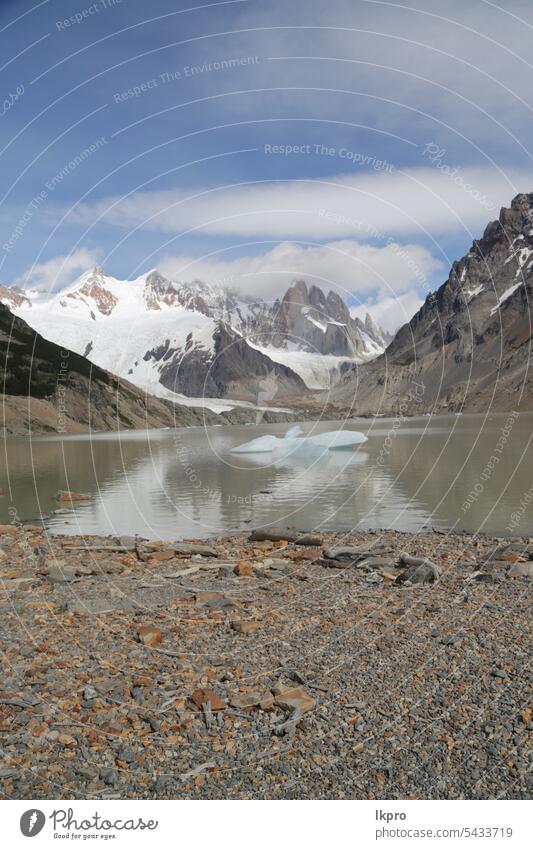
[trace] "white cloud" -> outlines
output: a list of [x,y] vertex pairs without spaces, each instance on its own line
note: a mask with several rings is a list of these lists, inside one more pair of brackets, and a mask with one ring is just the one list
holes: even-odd
[[415,244],[400,245],[394,243],[376,247],[351,240],[345,240],[322,245],[305,246],[287,241],[258,256],[248,256],[226,261],[211,258],[169,257],[158,265],[162,273],[176,280],[188,281],[196,279],[237,289],[253,296],[273,298],[283,293],[294,280],[301,278],[326,290],[334,289],[346,298],[353,295],[364,298],[378,290],[383,298],[415,287],[428,288],[431,276],[443,266],[425,247]]
[[98,253],[85,248],[79,248],[67,256],[56,256],[45,262],[33,265],[29,270],[14,281],[18,285],[24,288],[41,292],[53,292],[66,286],[82,273],[98,263]]
[[392,333],[396,332],[403,324],[407,323],[418,310],[424,301],[417,291],[408,291],[395,297],[384,297],[374,302],[351,308],[351,314],[363,319],[368,311],[376,323],[384,329]]
[[393,171],[335,175],[329,179],[291,180],[186,191],[177,189],[155,192],[138,192],[124,198],[116,197],[82,207],[79,213],[84,222],[94,222],[95,216],[126,229],[137,227],[176,235],[198,231],[207,234],[229,238],[255,238],[331,240],[347,238],[387,240],[392,237],[429,234],[438,239],[440,234],[464,230],[476,235],[518,191],[527,191],[533,184],[533,172],[509,172],[506,177],[489,167],[454,169],[454,163],[435,159],[435,165]]

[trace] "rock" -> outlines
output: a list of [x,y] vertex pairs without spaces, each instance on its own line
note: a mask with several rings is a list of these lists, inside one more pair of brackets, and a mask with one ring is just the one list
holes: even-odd
[[230,705],[235,708],[244,710],[259,706],[263,695],[257,691],[253,692],[236,694],[230,698]]
[[275,693],[275,704],[284,709],[289,710],[301,710],[303,714],[313,709],[316,703],[315,699],[308,694],[302,687],[295,687],[293,688],[285,689],[281,692]]
[[507,573],[508,578],[521,577],[526,577],[530,578],[533,577],[533,562],[528,562],[524,563],[514,563]]
[[372,584],[379,584],[383,582],[383,576],[379,573],[375,571],[371,572],[364,578],[365,582]]
[[224,599],[224,595],[222,593],[214,591],[200,591],[195,594],[195,600],[197,605],[202,606],[206,605],[211,602],[216,602],[220,601]]
[[475,571],[470,575],[468,580],[472,581],[490,583],[495,582],[495,576],[487,572],[481,571],[477,570],[479,571]]
[[303,711],[297,707],[288,719],[272,728],[273,733],[278,736],[293,735],[303,716]]
[[18,534],[19,530],[18,526],[13,524],[6,524],[8,525],[2,524],[4,525],[0,525],[0,535],[4,535],[15,536]]
[[157,626],[151,625],[142,625],[137,628],[137,633],[139,641],[145,645],[152,647],[162,642],[162,635],[160,630]]
[[406,566],[405,570],[400,573],[396,579],[396,583],[425,584],[431,584],[438,580],[440,575],[438,567],[431,561],[425,558],[413,557],[406,554],[401,554],[398,561],[400,565]]
[[76,569],[69,567],[63,567],[59,566],[56,568],[52,568],[48,570],[47,577],[50,583],[57,584],[69,583],[76,580]]
[[100,770],[100,777],[106,785],[113,786],[118,782],[119,774],[116,768],[107,767]]
[[323,551],[324,557],[329,560],[350,561],[350,562],[357,561],[366,557],[371,552],[365,551],[363,552],[360,547],[348,546],[335,546]]
[[218,558],[219,554],[216,550],[209,546],[202,545],[179,543],[173,543],[173,549],[176,555],[186,555],[190,556],[194,555],[198,555],[202,557]]
[[232,622],[232,627],[237,633],[244,634],[249,634],[261,628],[262,624],[259,621],[245,620],[243,621],[236,621]]
[[198,688],[191,694],[191,699],[197,707],[202,708],[205,703],[209,702],[213,712],[224,710],[227,706],[225,702],[211,689],[207,688]]
[[58,502],[80,502],[92,500],[92,496],[91,495],[70,491],[65,491],[59,490],[55,497]]
[[117,759],[126,763],[131,763],[136,760],[136,755],[134,751],[130,745],[126,745],[119,751],[117,755]]
[[21,777],[21,773],[19,770],[12,768],[6,768],[4,769],[0,769],[0,779],[5,778],[19,779]]
[[269,558],[259,563],[254,563],[254,568],[260,570],[265,569],[282,570],[288,568],[293,568],[294,564],[293,564],[292,560],[285,558]]
[[161,551],[151,552],[145,556],[149,563],[164,562],[175,558],[175,552],[172,550],[163,550]]
[[277,530],[255,529],[249,537],[249,541],[263,542],[261,541],[282,542],[291,542],[297,545],[308,546],[312,547],[322,545],[323,540],[320,536],[316,535],[295,532],[288,530]]
[[239,561],[236,565],[233,570],[234,574],[240,577],[245,577],[253,576],[253,567],[249,562],[245,561]]
[[90,701],[95,699],[98,695],[97,690],[93,686],[89,685],[84,688],[83,693],[83,697],[85,701]]
[[531,724],[533,716],[533,712],[531,708],[526,708],[521,711],[521,718],[523,723],[526,724]]

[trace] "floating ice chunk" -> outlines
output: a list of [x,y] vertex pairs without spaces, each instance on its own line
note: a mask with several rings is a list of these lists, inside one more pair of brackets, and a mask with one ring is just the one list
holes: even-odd
[[270,453],[281,447],[284,440],[272,435],[264,435],[241,445],[231,449],[231,453]]
[[302,429],[299,425],[295,425],[288,429],[283,439],[288,439],[300,436],[304,434]]
[[367,437],[362,432],[338,430],[312,436],[295,435],[302,434],[300,427],[296,426],[289,429],[283,438],[279,438],[273,435],[266,435],[231,449],[231,453],[247,454],[264,453],[286,454],[291,453],[319,453],[329,450],[351,450],[354,445],[361,444],[367,441]]
[[339,430],[341,431],[333,431],[307,438],[307,441],[314,445],[326,448],[330,450],[337,450],[348,449],[357,444],[361,444],[367,441],[367,437],[362,432]]

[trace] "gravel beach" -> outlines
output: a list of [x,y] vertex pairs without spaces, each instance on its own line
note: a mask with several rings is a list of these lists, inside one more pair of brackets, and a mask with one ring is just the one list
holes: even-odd
[[0,687],[0,785],[3,798],[106,799],[126,798],[267,799],[528,799],[531,789],[532,676],[530,624],[533,546],[528,538],[507,540],[429,530],[416,534],[382,531],[348,534],[299,534],[291,528],[206,540],[148,542],[139,538],[50,536],[40,526],[0,525],[2,679]]

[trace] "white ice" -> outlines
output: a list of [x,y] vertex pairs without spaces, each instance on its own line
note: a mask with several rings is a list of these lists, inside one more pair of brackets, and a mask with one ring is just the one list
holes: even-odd
[[296,425],[288,430],[284,437],[280,438],[274,435],[265,435],[231,449],[231,453],[246,454],[267,453],[286,454],[303,452],[307,454],[316,453],[326,450],[351,450],[354,445],[361,444],[367,441],[367,437],[362,432],[340,430],[328,432],[313,436],[304,436],[300,427]]

